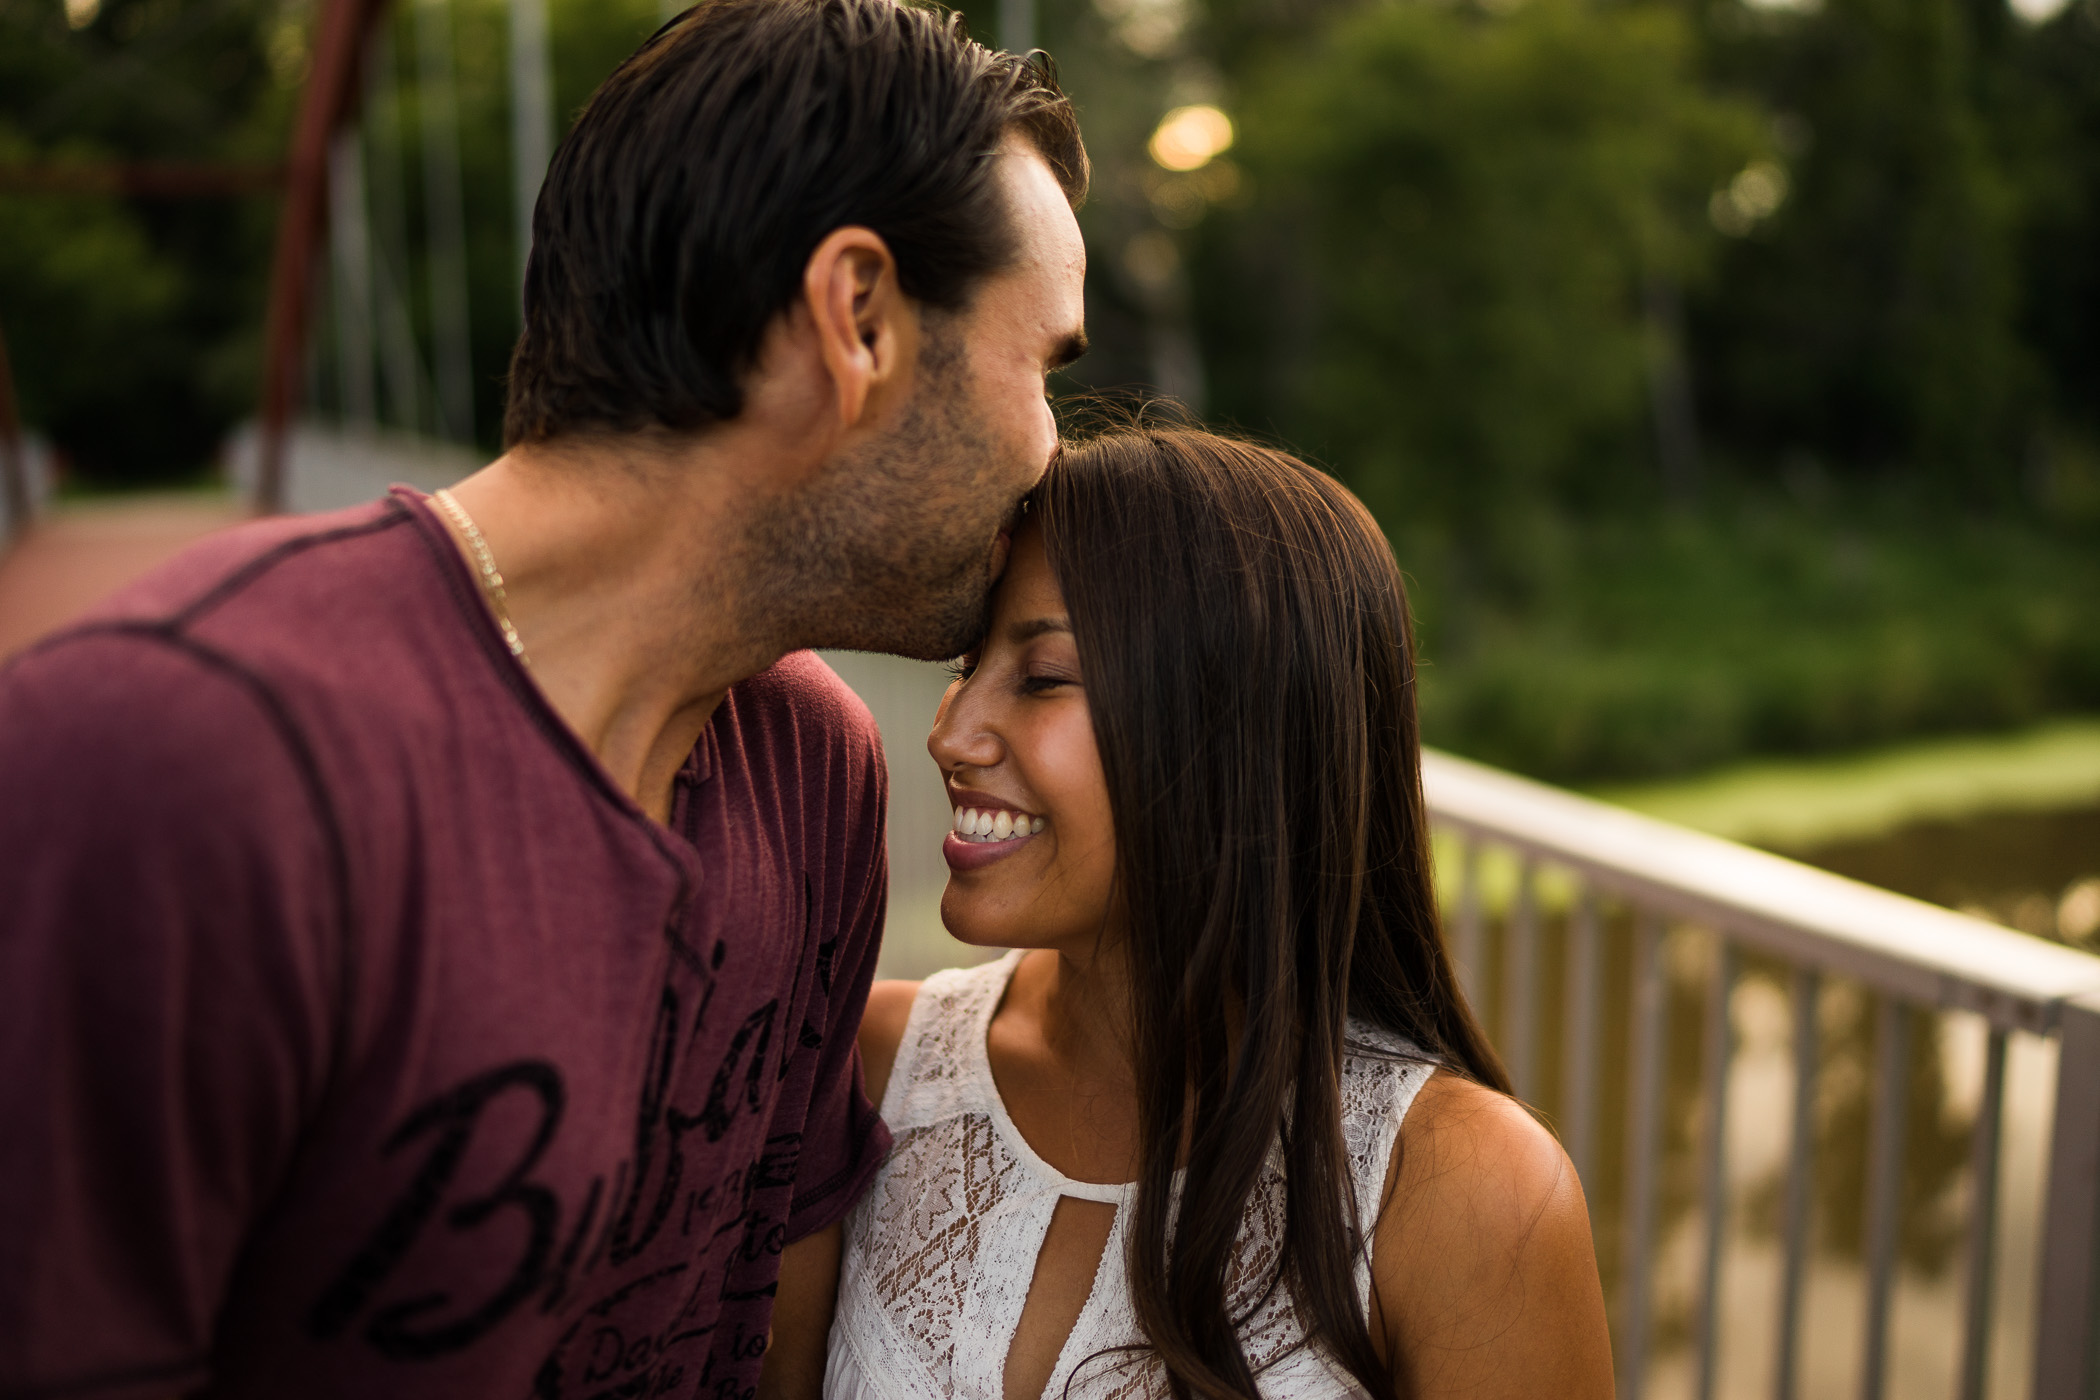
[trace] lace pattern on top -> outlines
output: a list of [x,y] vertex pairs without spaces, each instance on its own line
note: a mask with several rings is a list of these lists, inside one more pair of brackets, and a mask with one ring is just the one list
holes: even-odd
[[[838,1310],[831,1334],[825,1388],[826,1400],[1001,1400],[1006,1357],[1059,1196],[1112,1203],[1119,1207],[1091,1290],[1044,1390],[1047,1400],[1148,1400],[1168,1394],[1163,1371],[1141,1343],[1123,1267],[1134,1186],[1075,1182],[1039,1157],[1016,1130],[994,1086],[985,1049],[987,1029],[1020,957],[1016,952],[993,964],[939,973],[925,981],[915,999],[881,1108],[895,1138],[889,1155],[846,1221]],[[1275,1148],[1249,1203],[1227,1292],[1263,1396],[1304,1400],[1360,1395],[1344,1370],[1309,1345],[1287,1286],[1270,1287],[1281,1242],[1285,1207],[1280,1149]],[[1372,1221],[1400,1120],[1433,1067],[1403,1040],[1352,1020],[1341,1082],[1342,1128],[1359,1220]],[[1360,1303],[1368,1308],[1370,1273],[1367,1250],[1355,1268]]]

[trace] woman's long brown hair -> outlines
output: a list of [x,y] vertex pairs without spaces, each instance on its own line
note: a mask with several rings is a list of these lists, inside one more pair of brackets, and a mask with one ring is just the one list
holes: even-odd
[[1034,497],[1051,567],[1069,608],[1114,817],[1119,892],[1127,918],[1141,1147],[1127,1267],[1137,1319],[1179,1398],[1257,1400],[1255,1377],[1238,1341],[1228,1293],[1238,1231],[1272,1145],[1280,1143],[1288,1207],[1276,1283],[1287,1282],[1311,1337],[1379,1400],[1395,1395],[1352,1281],[1374,1223],[1357,1219],[1341,1128],[1340,1080],[1347,1017],[1395,1032],[1457,1072],[1507,1092],[1507,1075],[1464,1002],[1440,935],[1421,785],[1411,625],[1401,577],[1385,537],[1363,506],[1333,479],[1278,451],[1185,428],[1133,427],[1068,446]]

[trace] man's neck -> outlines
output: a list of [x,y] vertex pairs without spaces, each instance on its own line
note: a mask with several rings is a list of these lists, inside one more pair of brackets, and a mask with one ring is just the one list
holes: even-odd
[[[703,463],[670,462],[642,447],[623,459],[620,447],[595,444],[560,451],[514,450],[452,490],[483,536],[504,582],[508,612],[519,634],[533,678],[550,703],[623,789],[654,819],[667,820],[675,777],[729,686],[771,665],[790,645],[752,632],[736,585],[739,511],[728,476],[708,471]],[[471,570],[478,566],[457,528],[448,522]]]

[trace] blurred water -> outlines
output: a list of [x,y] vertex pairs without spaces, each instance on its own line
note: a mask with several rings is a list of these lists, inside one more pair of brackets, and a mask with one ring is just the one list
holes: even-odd
[[2057,811],[1980,813],[1969,817],[1915,822],[1882,834],[1821,845],[1788,854],[1843,875],[1987,918],[2029,933],[2093,948],[2100,937],[2100,803]]

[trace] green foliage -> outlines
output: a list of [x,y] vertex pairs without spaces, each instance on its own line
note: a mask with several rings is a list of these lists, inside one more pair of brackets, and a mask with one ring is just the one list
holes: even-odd
[[[55,439],[78,481],[120,485],[188,478],[207,468],[226,433],[257,401],[266,286],[279,201],[272,196],[149,199],[19,192],[0,195],[0,326],[9,338],[25,419]],[[311,10],[299,0],[109,0],[76,30],[60,0],[0,0],[0,164],[226,161],[268,163],[286,159],[294,113],[309,64]],[[503,374],[517,327],[517,252],[512,219],[507,9],[501,0],[461,0],[451,8],[467,237],[467,282],[477,437],[492,449],[500,430]],[[390,120],[367,129],[367,181],[376,220],[388,209],[408,236],[376,249],[427,346],[429,316],[414,16],[399,5],[373,50],[376,90]],[[549,18],[558,128],[563,129],[593,89],[660,21],[654,0],[554,0]],[[333,408],[334,326],[324,278],[313,349],[322,412]],[[381,131],[392,132],[391,166],[369,157]]]
[[1399,532],[1456,528],[1488,579],[1528,552],[1529,515],[1556,504],[1586,511],[1654,497],[1659,487],[1648,430],[1673,344],[1669,292],[1685,291],[1692,404],[1707,459],[1736,474],[1771,479],[1804,472],[1898,481],[1952,503],[2047,504],[2060,462],[2091,456],[2100,424],[2100,0],[2082,0],[2042,27],[2017,20],[2002,0],[1840,0],[1784,12],[1731,1],[1669,9],[1578,0],[1521,0],[1513,5],[1321,3],[1308,33],[1291,37],[1265,0],[1211,0],[1215,42],[1237,81],[1253,207],[1203,230],[1200,316],[1219,409],[1331,459]]
[[[270,200],[137,201],[106,195],[0,194],[0,324],[8,338],[25,417],[59,442],[79,475],[119,482],[191,477],[206,465],[227,427],[251,398],[262,307],[259,268],[267,266]],[[263,0],[205,0],[189,6],[162,0],[109,0],[75,31],[57,0],[0,0],[0,164],[274,159],[288,90],[273,79],[269,48],[276,14]]]
[[2023,342],[2041,362],[2050,417],[2060,430],[2040,446],[2036,484],[2046,502],[2053,505],[2067,467],[2063,429],[2083,440],[2090,460],[2092,443],[2100,442],[2100,252],[2094,247],[2100,226],[2100,0],[2081,0],[2014,46],[2005,84],[2022,99],[2008,144],[2024,202],[2018,252],[2023,281],[2020,326]]
[[1737,456],[1759,464],[1812,455],[1840,473],[1898,474],[1971,499],[2016,498],[2023,450],[2034,421],[2035,366],[2016,329],[2022,269],[2015,255],[2023,192],[2004,148],[2026,99],[2012,82],[2011,55],[2032,46],[2001,0],[1830,0],[1814,13],[1760,16],[1739,6],[1717,7],[1707,45],[1722,76],[1759,91],[1793,153],[1791,192],[1775,216],[1734,245],[1710,291],[1694,302],[1695,343],[1709,428]]
[[1642,316],[1643,282],[1697,277],[1713,240],[1703,221],[1708,190],[1756,149],[1757,125],[1749,109],[1700,89],[1689,32],[1673,12],[1653,6],[1590,6],[1575,0],[1536,0],[1500,17],[1444,5],[1380,5],[1346,17],[1304,49],[1273,60],[1250,78],[1241,105],[1256,202],[1239,228],[1219,236],[1218,278],[1235,276],[1259,295],[1260,269],[1295,260],[1294,274],[1270,279],[1266,323],[1211,324],[1220,394],[1241,421],[1267,423],[1334,462],[1391,525],[1431,520],[1490,536],[1530,528],[1521,516],[1553,502],[1608,498],[1628,464],[1646,461],[1647,385],[1655,331]]
[[1695,516],[1647,514],[1561,526],[1546,581],[1525,599],[1460,607],[1447,564],[1408,556],[1424,618],[1423,708],[1426,740],[1520,770],[1570,781],[1693,770],[1748,753],[1824,752],[1879,744],[1914,734],[2002,729],[2067,711],[2100,709],[2100,548],[2091,531],[2007,519],[1942,517],[1897,500],[1814,508],[1753,494]]
[[[1373,505],[1414,575],[1425,624],[1424,722],[1431,741],[1562,780],[1680,771],[1748,753],[1822,751],[1928,732],[1995,728],[2100,704],[2100,450],[2100,0],[2031,27],[1996,0],[1840,0],[1784,13],[1730,1],[1672,9],[1553,0],[1487,5],[1330,0],[1293,34],[1272,0],[1211,0],[1215,46],[1233,78],[1252,195],[1243,211],[1216,211],[1192,239],[1214,410],[1325,459]],[[1709,496],[1692,510],[1665,511],[1652,433],[1673,341],[1685,352]],[[1657,293],[1680,289],[1689,321],[1679,341]]]

